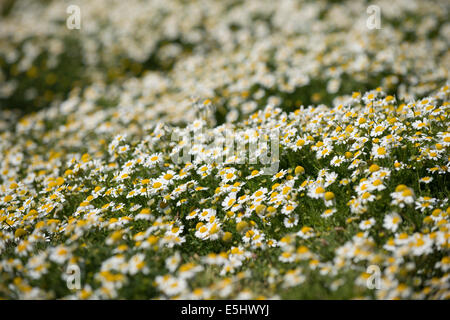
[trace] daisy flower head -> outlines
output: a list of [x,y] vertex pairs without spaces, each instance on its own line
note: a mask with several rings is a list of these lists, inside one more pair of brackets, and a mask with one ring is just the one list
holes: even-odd
[[328,218],[332,216],[337,210],[334,208],[329,208],[331,209],[326,209],[321,215],[322,218]]
[[395,212],[385,216],[383,222],[383,227],[393,232],[396,232],[398,228],[402,221],[402,217]]
[[371,218],[366,220],[361,221],[360,225],[359,223],[359,228],[362,230],[367,230],[371,228],[375,223],[375,219]]

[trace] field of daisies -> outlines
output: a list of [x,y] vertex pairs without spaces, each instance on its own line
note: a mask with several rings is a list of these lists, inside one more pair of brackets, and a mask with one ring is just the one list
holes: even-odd
[[[450,26],[448,1],[390,0],[370,1],[216,0],[94,0],[5,0],[0,3],[0,298],[7,299],[450,299],[450,120]],[[80,28],[70,28],[67,20],[78,11],[67,11],[71,4],[80,10]],[[379,25],[373,28],[369,21],[378,13]]]

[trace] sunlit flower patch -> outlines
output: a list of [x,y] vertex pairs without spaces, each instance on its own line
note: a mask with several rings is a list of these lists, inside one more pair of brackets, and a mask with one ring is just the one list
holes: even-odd
[[[147,34],[139,22],[104,21],[106,14],[76,38],[84,63],[92,73],[83,85],[75,84],[65,97],[51,91],[40,94],[38,67],[47,72],[42,81],[49,86],[57,82],[52,71],[65,51],[66,33],[44,18],[44,27],[36,29],[28,19],[11,43],[5,44],[26,5],[13,8],[11,15],[0,22],[1,66],[1,103],[14,102],[17,95],[41,108],[41,95],[49,107],[22,116],[0,108],[0,298],[15,299],[257,299],[337,298],[414,299],[449,299],[450,242],[449,202],[450,160],[450,89],[448,83],[448,22],[434,2],[409,8],[409,1],[380,1],[386,15],[382,30],[365,30],[364,2],[330,3],[327,10],[321,2],[249,1],[228,6],[221,1],[202,3],[201,9],[209,15],[198,14],[198,2],[168,1],[163,7],[168,17],[153,16],[162,5],[159,1],[127,1],[127,5],[146,26]],[[86,19],[94,18],[99,10],[93,1],[80,1]],[[413,35],[406,25],[393,23],[398,17],[410,22],[411,14],[419,20]],[[36,4],[37,8],[51,17],[62,7],[54,1],[46,7]],[[111,3],[110,17],[119,17],[126,4]],[[52,39],[47,48],[36,39]],[[159,18],[158,28],[150,23]]]

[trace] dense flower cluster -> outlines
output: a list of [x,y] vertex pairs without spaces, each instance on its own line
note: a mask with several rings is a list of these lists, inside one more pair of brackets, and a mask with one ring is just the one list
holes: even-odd
[[[27,117],[16,126],[16,133],[2,133],[1,155],[2,184],[0,191],[2,293],[12,297],[43,298],[48,297],[107,298],[147,296],[189,298],[278,296],[290,288],[319,279],[331,292],[350,285],[352,294],[364,294],[367,265],[378,265],[382,270],[382,288],[375,295],[380,298],[449,298],[449,223],[448,184],[450,135],[448,127],[450,89],[447,85],[432,96],[402,105],[378,89],[364,94],[355,93],[346,104],[331,109],[324,106],[303,108],[289,114],[271,105],[253,114],[241,123],[209,127],[201,119],[184,128],[170,127],[161,123],[148,126],[139,139],[119,134],[109,139],[102,126],[86,128],[88,115],[80,113],[73,117],[50,112]],[[234,161],[215,162],[196,157],[194,162],[176,163],[171,156],[181,149],[170,137],[174,130],[184,131],[184,135],[201,130],[190,150],[190,154],[205,153],[210,157],[227,151],[208,148],[208,141],[225,129],[239,133],[240,139],[251,139],[251,132],[280,130],[280,170],[272,176],[260,174],[258,163],[251,166]],[[74,294],[64,289],[65,268],[70,264],[78,264],[84,272],[83,289]],[[99,136],[93,141],[74,133],[79,131]],[[62,288],[46,287],[47,283],[58,284]],[[235,158],[242,156],[236,148]]]
[[[10,106],[33,108],[60,103],[65,97],[64,92],[85,83],[103,84],[112,82],[116,87],[108,96],[108,104],[129,105],[132,100],[136,104],[156,106],[158,112],[175,112],[190,105],[190,98],[213,98],[221,119],[235,120],[240,114],[247,115],[268,102],[293,110],[303,104],[318,103],[331,104],[333,98],[356,91],[366,91],[380,86],[403,99],[417,98],[439,88],[446,81],[450,67],[448,46],[450,25],[447,20],[449,8],[444,1],[388,0],[377,1],[382,16],[380,29],[367,29],[367,3],[363,1],[295,1],[291,0],[203,1],[160,0],[144,1],[99,0],[51,1],[17,0],[10,13],[0,20],[0,67],[0,103]],[[81,13],[81,29],[72,31],[66,27],[67,10],[68,5],[78,5]],[[126,82],[127,94],[116,94],[122,87],[122,82]]]
[[[89,80],[84,87],[76,85],[60,102],[49,93],[49,107],[11,121],[15,113],[0,109],[0,297],[90,299],[139,298],[207,299],[212,298],[307,298],[450,299],[450,207],[449,202],[450,142],[450,88],[447,82],[449,66],[447,6],[431,1],[379,1],[384,16],[381,30],[367,30],[366,2],[353,1],[340,3],[283,1],[79,1],[83,25],[77,36],[60,24],[67,4],[55,0],[44,6],[22,0],[0,24],[2,101],[9,101],[26,85],[24,98],[34,101],[40,89],[18,79],[22,76],[39,80],[37,67],[44,68],[49,87],[53,68],[58,69],[68,36],[76,38]],[[132,69],[147,69],[149,62],[171,66],[132,75],[112,67],[122,60]],[[261,158],[274,152],[270,141],[276,138],[275,172],[268,172]],[[80,289],[70,288],[68,270],[75,265],[80,271]],[[380,271],[378,289],[369,286],[374,268]],[[249,146],[257,140],[258,149],[252,153]],[[36,67],[37,56],[47,62]]]

